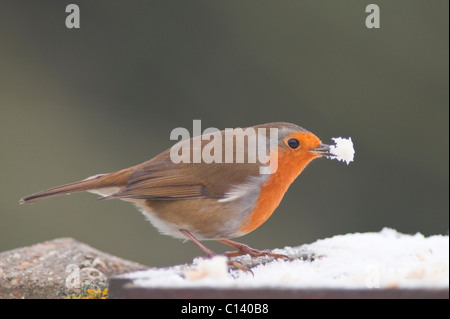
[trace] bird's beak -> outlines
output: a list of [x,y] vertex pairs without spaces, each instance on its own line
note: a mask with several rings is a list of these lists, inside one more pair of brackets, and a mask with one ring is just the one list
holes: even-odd
[[311,149],[311,152],[319,156],[334,156],[330,151],[330,145],[322,144],[321,143],[318,147]]

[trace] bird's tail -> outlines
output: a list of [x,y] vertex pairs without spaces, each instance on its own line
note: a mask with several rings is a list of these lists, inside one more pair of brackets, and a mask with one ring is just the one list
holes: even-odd
[[87,191],[98,194],[105,195],[111,195],[110,192],[115,192],[125,185],[131,172],[128,170],[124,170],[113,173],[107,174],[100,174],[92,176],[80,181],[59,186],[35,193],[22,198],[19,202],[20,204],[27,203],[33,203],[40,200],[59,195],[65,194],[69,194],[74,192]]

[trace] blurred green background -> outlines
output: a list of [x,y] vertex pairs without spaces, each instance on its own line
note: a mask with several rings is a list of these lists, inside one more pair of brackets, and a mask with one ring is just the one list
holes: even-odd
[[[449,220],[449,2],[445,0],[425,1],[264,1],[258,0],[228,1],[7,1],[0,1],[0,131],[2,179],[0,197],[0,251],[59,237],[73,237],[104,251],[151,266],[189,262],[201,252],[191,243],[184,243],[158,233],[131,204],[119,201],[97,201],[93,194],[72,194],[29,205],[18,205],[19,198],[36,191],[134,165],[149,159],[174,144],[168,139],[172,129],[181,126],[192,130],[192,119],[201,119],[203,128],[243,127],[273,121],[293,122],[313,132],[326,142],[337,136],[352,137],[356,151],[355,162],[349,165],[324,159],[314,161],[291,187],[276,212],[263,226],[238,240],[257,248],[272,248],[310,243],[320,238],[351,232],[377,231],[386,226],[407,233],[421,232],[426,235],[448,233]],[[379,4],[381,12],[381,29],[368,29],[365,25],[365,6],[370,3]],[[81,29],[67,29],[65,8],[70,3],[79,4],[81,12]],[[209,247],[220,252],[228,249],[222,244],[206,242]]]

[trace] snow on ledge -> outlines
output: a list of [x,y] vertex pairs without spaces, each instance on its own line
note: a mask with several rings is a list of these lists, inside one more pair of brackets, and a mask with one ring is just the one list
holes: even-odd
[[246,288],[273,288],[277,287],[290,288],[449,288],[449,235],[438,235],[425,237],[421,234],[406,235],[389,228],[385,228],[377,233],[359,233],[340,235],[316,241],[312,244],[273,250],[274,252],[292,256],[306,250],[314,253],[314,260],[297,259],[290,261],[276,260],[251,268],[254,275],[237,270],[227,271],[225,257],[219,256],[210,259],[196,258],[193,265],[181,265],[168,268],[156,268],[125,275],[137,286],[149,288],[203,288],[207,287]]

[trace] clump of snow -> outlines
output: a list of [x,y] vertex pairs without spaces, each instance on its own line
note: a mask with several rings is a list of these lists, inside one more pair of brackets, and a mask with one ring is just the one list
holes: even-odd
[[335,156],[330,156],[329,158],[333,159],[337,159],[337,160],[346,162],[348,166],[348,164],[354,159],[354,154],[355,152],[353,147],[353,143],[350,137],[348,139],[339,137],[337,138],[332,138],[332,139],[335,143],[335,145],[331,145],[330,148],[330,153],[334,155]]
[[194,269],[188,269],[183,272],[184,277],[188,280],[193,281],[208,279],[217,280],[224,280],[228,278],[228,271],[227,258],[224,256],[215,256],[209,259],[201,258],[196,258],[194,261]]
[[127,275],[137,286],[174,288],[193,287],[233,287],[237,288],[254,287],[327,288],[449,288],[449,236],[439,235],[426,237],[421,234],[409,235],[402,234],[392,229],[386,228],[376,233],[359,233],[340,235],[320,240],[308,245],[274,250],[274,253],[280,253],[288,256],[306,250],[314,252],[314,260],[295,259],[291,261],[276,260],[262,264],[252,268],[253,275],[239,270],[233,270],[229,273],[225,272],[226,260],[213,258],[208,264],[205,259],[191,266],[185,265],[162,269],[152,269]]

